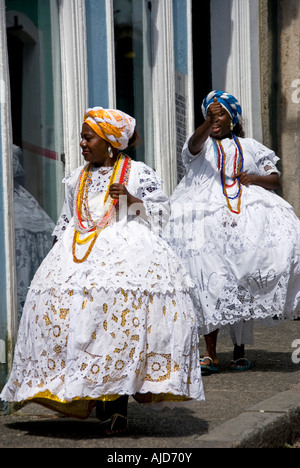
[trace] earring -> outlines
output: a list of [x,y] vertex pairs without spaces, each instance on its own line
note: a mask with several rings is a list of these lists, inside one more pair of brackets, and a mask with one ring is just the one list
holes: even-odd
[[109,146],[108,149],[108,154],[111,159],[114,157],[113,152],[111,146]]
[[230,123],[230,129],[232,133],[234,126],[232,120]]

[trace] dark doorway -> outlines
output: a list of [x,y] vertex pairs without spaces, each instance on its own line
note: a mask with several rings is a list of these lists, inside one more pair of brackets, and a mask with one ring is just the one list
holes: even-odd
[[201,105],[204,98],[211,90],[212,83],[211,62],[211,37],[210,14],[210,0],[193,0],[192,5],[193,51],[194,83],[194,105],[195,127],[196,128],[203,122],[203,118],[201,110]]
[[7,39],[9,62],[10,83],[11,95],[12,122],[13,132],[13,142],[20,147],[22,147],[22,89],[23,67],[23,42],[9,30],[7,30]]

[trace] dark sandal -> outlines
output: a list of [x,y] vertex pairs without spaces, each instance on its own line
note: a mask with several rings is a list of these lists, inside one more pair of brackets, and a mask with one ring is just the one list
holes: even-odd
[[248,359],[244,358],[239,358],[239,359],[231,361],[231,369],[237,371],[246,371],[250,369],[251,365],[250,361]]
[[110,417],[108,420],[101,422],[101,428],[102,426],[106,435],[118,435],[126,433],[128,430],[128,418],[123,415],[116,413]]

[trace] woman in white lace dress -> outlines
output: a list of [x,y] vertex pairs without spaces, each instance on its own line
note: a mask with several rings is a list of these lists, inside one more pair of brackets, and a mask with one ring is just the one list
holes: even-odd
[[81,149],[87,164],[75,170],[65,178],[66,194],[63,210],[54,232],[57,241],[37,272],[30,286],[20,326],[12,373],[0,397],[7,401],[34,401],[66,414],[83,418],[88,416],[96,403],[99,418],[106,421],[105,429],[111,433],[126,430],[128,396],[133,395],[140,403],[174,403],[189,399],[204,400],[198,349],[197,326],[193,304],[189,293],[192,283],[186,271],[168,245],[159,235],[161,225],[169,211],[169,201],[161,188],[161,183],[154,171],[143,163],[133,161],[122,152],[135,135],[135,119],[120,111],[95,108],[87,110],[82,129]]
[[197,286],[196,290],[201,304],[199,316],[202,333],[205,337],[207,349],[202,362],[202,370],[218,371],[219,362],[216,350],[218,329],[230,324],[231,335],[235,345],[232,369],[247,370],[250,364],[244,357],[244,344],[253,344],[252,319],[264,319],[265,324],[272,322],[275,315],[279,320],[292,319],[300,315],[300,223],[291,206],[274,192],[280,185],[280,174],[275,165],[279,159],[272,151],[253,139],[243,137],[240,105],[234,97],[221,91],[213,91],[203,101],[202,109],[205,121],[186,142],[182,155],[187,172],[171,197],[172,215],[170,222],[170,243],[184,260]]

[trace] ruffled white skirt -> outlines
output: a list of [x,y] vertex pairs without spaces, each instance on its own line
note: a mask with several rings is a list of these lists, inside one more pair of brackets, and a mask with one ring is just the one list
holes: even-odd
[[[73,226],[71,222],[62,238],[57,242],[40,267],[33,280],[26,301],[20,326],[11,376],[1,395],[2,399],[8,401],[36,401],[73,416],[87,417],[96,400],[112,400],[121,395],[134,395],[139,402],[179,401],[192,398],[198,400],[204,399],[198,351],[198,330],[194,306],[190,294],[192,283],[178,259],[164,241],[152,233],[141,223],[132,221],[118,230],[113,226],[105,229],[99,236],[87,260],[80,264],[74,263],[72,253]],[[87,246],[76,246],[76,253],[79,258],[86,252]]]
[[[230,212],[225,203],[214,203],[213,196],[209,204],[204,196],[211,197],[208,193],[199,194],[195,204],[196,191],[191,188],[190,192],[175,192],[173,199],[177,212],[173,214],[167,231],[169,243],[182,259],[196,284],[195,292],[198,302],[198,315],[201,331],[204,334],[226,325],[233,325],[237,332],[239,342],[245,343],[244,328],[242,324],[246,321],[262,319],[265,324],[273,324],[273,317],[279,320],[292,319],[300,317],[300,221],[295,215],[292,207],[278,196],[259,187],[250,186],[243,188],[242,209],[239,215]],[[200,206],[203,201],[202,210],[193,229],[178,229],[189,202],[191,207]],[[184,200],[181,213],[180,201]],[[177,236],[173,234],[177,228]],[[249,334],[251,338],[251,325]]]

